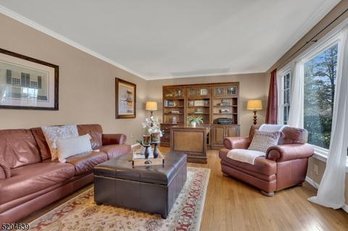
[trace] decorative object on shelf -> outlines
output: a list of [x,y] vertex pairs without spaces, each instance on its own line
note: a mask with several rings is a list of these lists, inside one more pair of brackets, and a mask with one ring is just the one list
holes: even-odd
[[116,95],[115,93],[116,103],[116,118],[135,118],[136,116],[136,85],[130,82],[117,78],[115,78],[115,89]]
[[248,100],[247,105],[247,110],[253,111],[254,114],[253,119],[253,124],[256,125],[257,123],[257,117],[256,112],[261,110],[263,109],[262,105],[262,101],[258,99],[254,99],[252,100]]
[[145,109],[146,111],[150,111],[151,115],[152,116],[153,116],[153,112],[158,110],[157,103],[158,102],[152,101],[147,101],[146,104]]
[[45,110],[58,110],[58,90],[59,66],[43,61],[26,56],[6,50],[0,48],[0,73],[3,72],[0,76],[0,102],[0,109],[22,109]]
[[189,124],[193,127],[195,127],[200,124],[203,123],[203,119],[202,116],[188,116],[187,120]]

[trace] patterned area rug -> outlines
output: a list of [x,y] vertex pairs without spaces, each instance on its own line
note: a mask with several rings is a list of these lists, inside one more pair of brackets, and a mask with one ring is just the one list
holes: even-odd
[[30,223],[30,230],[118,230],[147,231],[178,230],[199,230],[205,201],[205,197],[210,174],[210,170],[205,168],[196,168],[188,167],[187,180],[172,209],[167,219],[163,219],[158,215],[104,205],[96,205],[94,201],[94,193],[92,188],[75,197]]

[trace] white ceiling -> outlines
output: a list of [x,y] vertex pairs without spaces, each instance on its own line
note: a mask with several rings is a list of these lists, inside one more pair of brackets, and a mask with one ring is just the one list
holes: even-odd
[[126,70],[136,74],[145,79],[154,79],[223,74],[250,73],[265,72],[293,45],[339,2],[339,0],[200,0],[98,0],[0,0],[0,12],[18,20],[113,64]]

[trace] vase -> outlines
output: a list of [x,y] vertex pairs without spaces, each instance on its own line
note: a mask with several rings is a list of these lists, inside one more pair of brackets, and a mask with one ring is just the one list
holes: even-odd
[[193,121],[189,124],[191,124],[191,127],[196,127],[197,123],[194,121]]

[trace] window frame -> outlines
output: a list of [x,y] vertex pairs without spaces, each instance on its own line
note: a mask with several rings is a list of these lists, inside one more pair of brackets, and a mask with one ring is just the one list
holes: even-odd
[[282,69],[281,69],[277,75],[278,89],[278,114],[277,123],[280,124],[284,124],[284,90],[285,92],[284,85],[284,77],[288,74],[290,74],[289,101],[291,102],[292,82],[293,67],[289,66],[289,65]]

